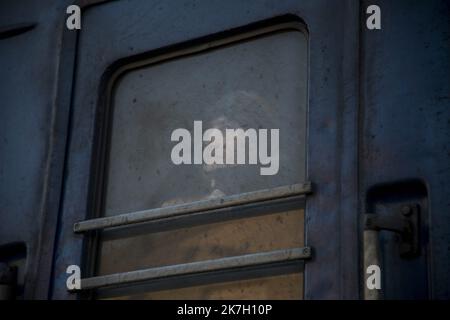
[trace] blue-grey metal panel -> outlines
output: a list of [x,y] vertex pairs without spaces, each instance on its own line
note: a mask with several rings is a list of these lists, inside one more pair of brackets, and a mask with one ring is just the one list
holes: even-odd
[[[418,181],[423,184],[427,191],[421,193],[428,196],[428,221],[424,221],[425,236],[428,234],[428,252],[421,251],[423,255],[428,255],[428,266],[423,267],[422,273],[429,273],[429,292],[420,292],[418,286],[424,286],[419,274],[410,274],[400,262],[385,266],[387,286],[386,298],[420,298],[427,297],[445,299],[450,299],[450,253],[449,249],[450,237],[450,204],[449,200],[450,188],[450,96],[450,1],[378,1],[362,1],[365,8],[370,4],[378,4],[382,11],[382,29],[374,31],[363,29],[362,40],[361,143],[359,169],[362,213],[366,210],[365,200],[372,187],[400,182],[413,185]],[[396,287],[397,280],[408,273],[412,288],[408,290],[406,286]],[[392,193],[402,191],[397,187]]]
[[102,80],[106,73],[124,58],[164,48],[276,17],[289,15],[299,17],[305,21],[309,34],[309,122],[307,160],[307,176],[317,184],[317,193],[307,202],[307,244],[315,249],[313,260],[306,265],[305,298],[356,298],[358,294],[358,270],[356,204],[356,112],[358,52],[358,7],[352,2],[306,1],[264,2],[220,1],[197,2],[187,1],[136,1],[132,6],[122,1],[98,5],[84,12],[84,28],[80,33],[72,124],[72,131],[67,166],[67,175],[61,221],[61,230],[56,258],[54,298],[74,298],[65,290],[64,268],[69,264],[80,264],[82,260],[83,236],[73,234],[72,225],[90,215],[89,201],[94,195],[90,193],[91,161],[94,149],[93,140],[96,123],[103,117],[105,110],[97,109],[99,94],[102,90]]
[[61,40],[64,25],[65,11],[68,1],[51,0],[41,1],[9,1],[0,1],[0,66],[1,74],[0,97],[0,250],[26,247],[26,267],[18,273],[25,273],[25,285],[23,297],[44,299],[48,297],[48,291],[50,284],[51,268],[61,185],[68,116],[70,91],[65,90],[71,87],[71,76],[64,72],[59,72],[61,65],[67,63],[69,67],[74,65],[62,55]]

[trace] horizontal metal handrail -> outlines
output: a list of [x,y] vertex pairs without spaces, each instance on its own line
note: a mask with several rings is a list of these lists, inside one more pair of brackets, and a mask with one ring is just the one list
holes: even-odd
[[121,226],[146,222],[163,219],[176,217],[187,214],[224,208],[271,200],[289,197],[307,194],[311,192],[311,182],[284,186],[228,196],[221,197],[193,202],[185,204],[146,210],[128,213],[107,217],[98,218],[78,222],[74,224],[74,232],[83,232]]
[[223,270],[261,265],[307,259],[311,257],[311,249],[308,247],[287,249],[222,258],[218,259],[210,260],[181,264],[159,267],[127,272],[81,279],[80,290],[86,290],[112,286],[123,285],[138,282],[176,276]]

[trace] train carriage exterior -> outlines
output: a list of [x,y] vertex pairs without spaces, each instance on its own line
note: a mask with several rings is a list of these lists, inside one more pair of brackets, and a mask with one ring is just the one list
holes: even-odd
[[[0,299],[450,299],[450,1],[329,0],[237,1],[154,0],[110,1],[2,0],[0,10]],[[80,8],[80,29],[67,27],[72,4]],[[368,20],[374,7],[380,9],[380,25],[372,29]],[[370,270],[381,273],[381,288],[369,287]],[[69,279],[79,269],[81,277],[72,289]],[[239,148],[247,151],[240,159]]]

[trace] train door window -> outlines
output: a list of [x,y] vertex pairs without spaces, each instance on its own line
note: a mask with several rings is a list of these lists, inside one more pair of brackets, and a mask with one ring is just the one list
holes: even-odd
[[[153,209],[188,206],[210,200],[238,198],[243,195],[254,195],[263,190],[279,190],[285,186],[297,185],[305,182],[306,168],[305,156],[307,105],[307,36],[299,30],[288,29],[262,32],[219,41],[213,45],[202,45],[156,58],[152,57],[133,62],[126,66],[115,79],[111,89],[109,105],[111,114],[106,152],[101,215],[105,218]],[[246,255],[257,254],[304,247],[304,197],[289,197],[272,202],[247,203],[243,206],[224,207],[209,216],[196,214],[195,207],[190,215],[106,229],[100,233],[94,273],[95,277],[151,268],[163,268]],[[168,277],[144,284],[96,290],[98,298],[187,299],[241,298],[298,299],[303,297],[302,261],[292,263],[236,268],[229,272],[192,274],[182,277]],[[268,149],[274,151],[274,141],[270,141],[271,129],[279,129],[279,161],[276,174],[262,175],[260,169],[269,166],[258,161],[249,165],[250,151],[248,136],[242,140],[247,142],[245,164],[207,163],[202,159],[194,163],[197,135],[209,129],[216,129],[225,136],[227,129],[255,130],[268,129]],[[191,133],[192,163],[176,164],[171,157],[174,147],[178,142],[171,139],[173,132],[181,128]],[[209,143],[200,139],[201,147],[203,151]],[[223,144],[223,157],[227,153]]]

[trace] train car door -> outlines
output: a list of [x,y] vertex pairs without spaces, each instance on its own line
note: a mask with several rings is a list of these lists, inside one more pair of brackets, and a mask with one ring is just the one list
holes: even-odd
[[[331,299],[359,297],[357,182],[357,127],[359,6],[350,1],[139,1],[99,2],[83,8],[81,29],[77,38],[70,139],[54,274],[53,298],[189,298],[242,298]],[[198,157],[211,141],[235,128],[235,144],[258,141],[255,157],[227,161],[228,150],[215,146],[216,156],[225,160],[212,163]],[[192,164],[176,164],[171,157],[177,138],[176,129],[192,137]],[[82,270],[82,291],[78,295],[67,291],[65,271],[68,265],[79,265]],[[267,157],[269,148],[275,154],[275,141],[279,141],[279,163]]]

